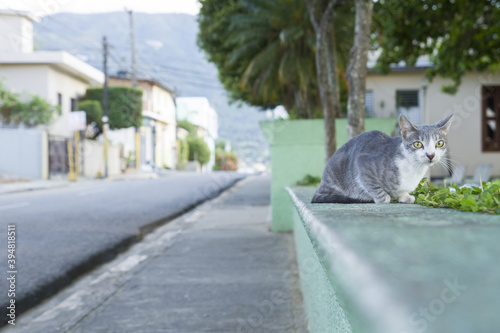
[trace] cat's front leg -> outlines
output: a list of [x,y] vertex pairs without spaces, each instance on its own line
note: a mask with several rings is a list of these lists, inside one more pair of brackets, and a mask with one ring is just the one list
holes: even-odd
[[405,203],[412,204],[415,202],[415,197],[411,195],[408,193],[404,193],[398,197],[398,201],[401,203]]
[[390,203],[391,201],[391,196],[388,194],[384,192],[383,194],[380,194],[374,197],[374,202],[378,204],[380,203],[385,204]]

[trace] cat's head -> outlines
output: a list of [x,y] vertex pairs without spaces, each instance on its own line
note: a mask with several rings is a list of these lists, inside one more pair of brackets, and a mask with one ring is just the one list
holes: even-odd
[[399,119],[404,148],[410,158],[419,165],[432,165],[439,162],[446,152],[447,144],[447,134],[453,118],[454,114],[450,115],[434,125],[418,125],[412,124],[402,113]]

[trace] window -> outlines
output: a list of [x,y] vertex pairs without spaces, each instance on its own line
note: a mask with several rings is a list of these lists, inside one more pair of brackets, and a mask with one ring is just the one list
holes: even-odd
[[373,91],[369,90],[367,90],[365,96],[365,104],[366,116],[370,118],[373,118],[374,116],[374,106]]
[[61,93],[57,93],[57,104],[62,111],[62,95]]
[[77,99],[73,98],[70,99],[71,111],[79,111],[77,110],[78,104]]
[[482,91],[482,147],[483,151],[500,151],[500,86],[483,86]]
[[404,114],[411,122],[416,124],[420,124],[420,119],[419,96],[419,90],[397,90],[396,93],[396,103],[398,114]]

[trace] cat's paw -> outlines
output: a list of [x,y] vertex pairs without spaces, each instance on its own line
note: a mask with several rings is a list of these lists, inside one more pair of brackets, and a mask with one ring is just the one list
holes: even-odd
[[404,194],[398,198],[398,201],[401,203],[413,204],[415,201],[415,197],[411,195],[408,194]]
[[380,204],[378,203],[386,204],[391,202],[391,198],[389,194],[385,194],[383,197],[377,198],[374,199],[375,203]]

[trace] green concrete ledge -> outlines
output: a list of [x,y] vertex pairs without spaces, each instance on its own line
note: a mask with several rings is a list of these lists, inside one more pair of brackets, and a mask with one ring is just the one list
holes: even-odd
[[310,333],[349,332],[383,333],[442,332],[467,333],[496,332],[500,324],[500,264],[500,218],[496,216],[475,214],[413,205],[393,204],[384,205],[366,204],[310,204],[315,189],[308,187],[286,188],[295,206],[293,214],[295,235],[302,290]]

